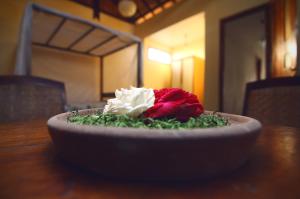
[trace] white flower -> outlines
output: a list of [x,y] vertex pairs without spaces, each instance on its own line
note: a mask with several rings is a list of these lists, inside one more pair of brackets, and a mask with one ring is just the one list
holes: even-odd
[[154,105],[155,97],[153,89],[139,88],[132,87],[129,89],[124,89],[116,90],[115,93],[116,98],[112,99],[109,99],[107,104],[104,108],[104,109],[103,113],[120,114],[126,114],[132,117],[137,117],[142,114],[146,110]]

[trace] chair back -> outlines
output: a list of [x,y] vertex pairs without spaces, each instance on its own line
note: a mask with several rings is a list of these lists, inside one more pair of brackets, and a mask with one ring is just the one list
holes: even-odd
[[282,125],[296,127],[300,127],[300,77],[288,77],[286,78],[276,78],[272,79],[253,82],[248,83],[246,87],[245,101],[244,106],[243,114],[257,119],[264,124]]
[[0,76],[0,123],[6,122],[17,121],[26,121],[36,119],[43,119],[48,118],[59,113],[64,112],[65,103],[65,87],[63,83],[47,79],[29,76]]

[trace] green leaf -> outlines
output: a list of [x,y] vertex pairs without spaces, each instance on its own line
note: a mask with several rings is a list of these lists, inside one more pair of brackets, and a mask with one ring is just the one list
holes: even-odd
[[127,115],[101,114],[103,113],[98,112],[94,114],[88,115],[81,115],[77,112],[72,112],[71,116],[68,119],[69,122],[78,124],[83,125],[97,125],[101,126],[122,127],[145,128],[168,129],[182,129],[201,128],[222,127],[230,124],[226,118],[222,117],[216,113],[212,114],[203,114],[198,117],[194,118],[190,118],[187,122],[181,122],[173,118],[167,118],[157,119],[140,117],[136,118],[132,118]]

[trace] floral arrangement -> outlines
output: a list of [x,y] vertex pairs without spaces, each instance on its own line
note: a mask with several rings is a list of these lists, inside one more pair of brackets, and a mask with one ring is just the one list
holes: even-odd
[[124,89],[115,91],[116,98],[108,100],[108,104],[104,107],[104,113],[119,114],[126,114],[132,117],[137,117],[141,115],[152,118],[175,118],[180,121],[187,121],[191,117],[196,117],[203,113],[203,106],[199,102],[197,98],[194,94],[190,93],[178,88],[166,88],[158,90],[149,89],[143,88],[136,88],[132,87],[130,90]]
[[228,125],[228,121],[224,118],[216,114],[204,114],[204,109],[202,105],[194,94],[185,91],[179,88],[166,88],[158,90],[143,88],[138,88],[132,87],[129,89],[124,89],[116,90],[115,94],[116,98],[112,99],[109,99],[102,112],[90,115],[80,115],[76,113],[67,119],[71,122],[81,124],[96,125],[122,127],[151,128],[168,128],[172,129],[189,128],[203,128],[223,126]]

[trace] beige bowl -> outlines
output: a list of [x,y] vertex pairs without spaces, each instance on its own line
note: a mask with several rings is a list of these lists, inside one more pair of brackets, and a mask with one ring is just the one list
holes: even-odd
[[[48,120],[48,126],[50,135],[59,154],[67,161],[80,166],[97,172],[105,176],[129,179],[158,180],[186,180],[211,177],[230,172],[239,167],[246,161],[260,131],[261,125],[257,120],[247,117],[222,113],[221,115],[229,118],[231,125],[224,127],[201,129],[170,130],[105,127],[82,125],[67,122],[67,117],[72,113],[64,113],[54,116]],[[89,114],[97,111],[97,109],[81,110],[80,114]]]

